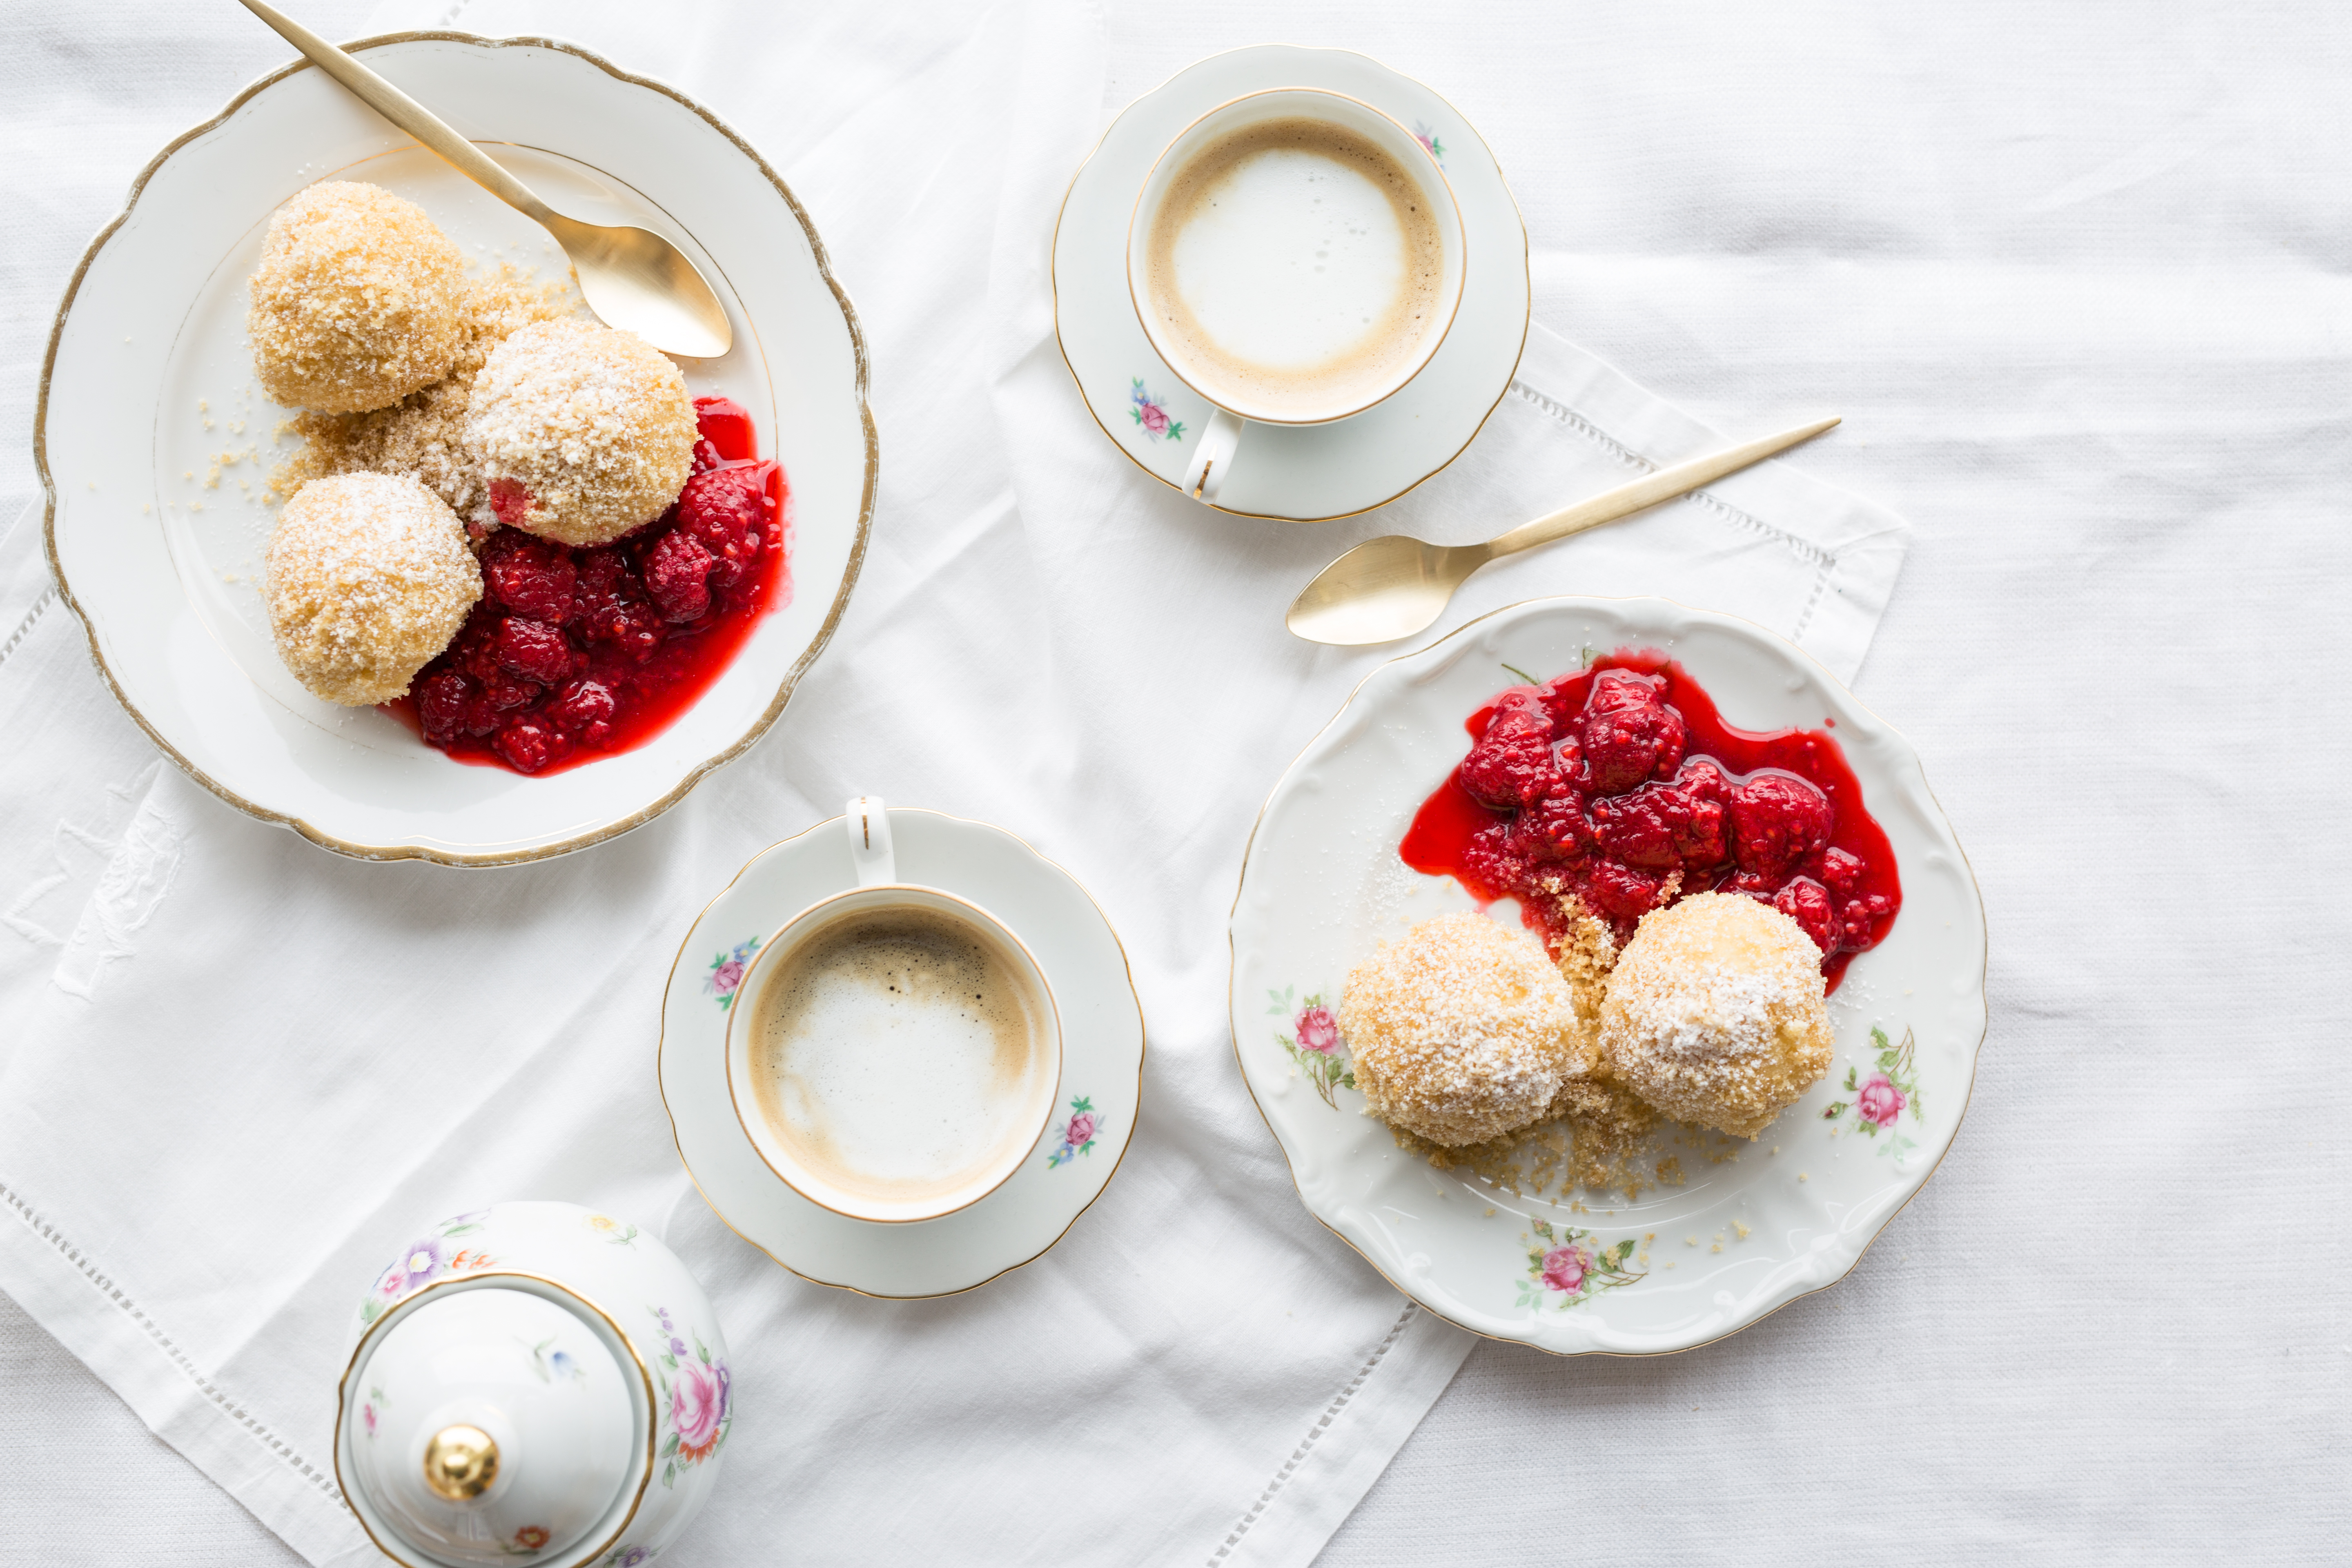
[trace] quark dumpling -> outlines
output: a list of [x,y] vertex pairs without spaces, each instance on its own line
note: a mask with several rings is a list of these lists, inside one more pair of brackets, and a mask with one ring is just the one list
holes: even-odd
[[353,472],[311,480],[286,504],[268,548],[265,598],[279,657],[309,690],[328,701],[352,706],[372,706],[404,694],[416,673],[448,646],[482,593],[482,576],[457,517],[445,502],[413,478]]
[[1338,1019],[1370,1110],[1407,1131],[1448,1148],[1479,1142],[1530,1124],[1544,1115],[1564,1079],[1584,1076],[1595,1065],[1592,1046],[1579,1026],[1570,989],[1538,942],[1482,915],[1465,912],[1439,916],[1416,925],[1402,941],[1382,948],[1349,975]]
[[657,517],[677,499],[688,475],[698,431],[695,408],[677,366],[635,334],[569,320],[554,320],[524,327],[506,339],[489,357],[472,391],[467,426],[467,443],[478,455],[499,521],[573,546],[601,545]]
[[280,404],[328,414],[385,408],[447,374],[468,333],[462,256],[421,208],[378,187],[361,183],[326,182],[305,188],[272,216],[260,263],[250,279],[247,324],[257,377],[268,395]]
[[1601,1046],[1610,1071],[1655,1109],[1675,1119],[1752,1139],[1828,1070],[1835,1040],[1826,1010],[1821,952],[1790,916],[1745,895],[1695,894],[1643,918],[1610,974],[1601,1016]]

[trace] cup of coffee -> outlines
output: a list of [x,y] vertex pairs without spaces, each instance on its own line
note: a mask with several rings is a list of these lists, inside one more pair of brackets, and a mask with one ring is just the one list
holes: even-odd
[[1431,151],[1394,119],[1351,96],[1289,87],[1246,95],[1210,110],[1171,141],[1142,186],[1130,222],[1127,255],[1130,294],[1147,337],[1174,374],[1215,406],[1189,463],[1183,488],[1198,499],[1213,502],[1249,423],[1320,425],[1357,415],[1400,391],[1433,357],[1454,319],[1463,289],[1465,237],[1457,203]]
[[845,816],[861,885],[800,910],[764,944],[739,985],[727,1026],[727,1068],[730,1098],[751,1145],[782,1180],[813,1203],[853,1218],[890,1224],[935,1218],[975,1204],[1008,1179],[1036,1145],[1057,1099],[1063,1041],[1054,993],[1034,954],[1008,926],[974,902],[941,889],[898,881],[887,814],[878,799],[852,800]]

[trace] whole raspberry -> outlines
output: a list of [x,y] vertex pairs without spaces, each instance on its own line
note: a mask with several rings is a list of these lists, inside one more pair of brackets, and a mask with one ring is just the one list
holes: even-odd
[[1600,912],[1622,922],[1634,921],[1655,906],[1664,879],[1654,874],[1604,859],[1594,861],[1577,889],[1585,901]]
[[692,622],[710,609],[709,576],[714,563],[712,554],[681,527],[660,538],[644,560],[646,590],[666,618],[674,623]]
[[513,613],[558,626],[570,618],[572,611],[576,574],[572,555],[563,546],[513,529],[507,529],[493,536],[480,552],[480,564],[489,595]]
[[1833,811],[1826,795],[1808,780],[1780,770],[1764,770],[1753,775],[1734,791],[1729,807],[1734,854],[1742,870],[1780,882],[1827,844],[1833,826]]
[[715,563],[709,581],[715,589],[733,588],[747,575],[761,546],[761,526],[764,517],[764,468],[756,465],[719,469],[690,477],[678,500],[678,528],[709,551]]
[[468,706],[477,689],[472,679],[455,668],[444,668],[424,679],[416,688],[416,706],[425,738],[436,745],[446,746],[463,731]]
[[1860,896],[1863,879],[1866,873],[1866,864],[1859,858],[1843,849],[1833,847],[1827,850],[1823,858],[1823,880],[1833,896],[1842,903],[1854,900]]
[[1809,878],[1798,878],[1780,889],[1772,900],[1774,906],[1791,917],[1826,957],[1839,950],[1838,921],[1833,917],[1829,891],[1820,883]]
[[1473,885],[1471,890],[1483,896],[1500,897],[1516,895],[1532,883],[1532,869],[1527,861],[1509,847],[1507,825],[1497,822],[1480,829],[1464,848],[1461,867]]
[[569,748],[562,736],[552,727],[534,719],[521,719],[509,724],[498,731],[491,743],[501,757],[520,773],[535,773]]
[[446,663],[479,681],[488,681],[499,674],[497,647],[497,633],[503,617],[498,609],[486,599],[478,603],[443,658]]
[[499,663],[506,670],[548,686],[567,679],[572,669],[573,650],[560,627],[541,622],[514,616],[502,623],[497,637]]
[[1591,804],[1595,834],[1602,849],[1612,858],[1627,865],[1668,869],[1679,867],[1683,860],[1675,840],[1674,817],[1688,818],[1687,799],[1654,786],[1646,786],[1627,795],[1597,799]]
[[597,680],[584,679],[573,682],[565,689],[548,712],[561,729],[574,731],[583,731],[598,723],[609,724],[617,710],[617,699],[609,687]]
[[1619,795],[1651,778],[1672,778],[1686,750],[1688,731],[1680,712],[1664,704],[1655,683],[1630,672],[1611,670],[1597,677],[1580,722],[1580,740],[1592,794]]
[[1593,825],[1586,815],[1584,801],[1570,790],[1551,795],[1521,812],[1511,825],[1508,839],[1509,850],[1531,862],[1549,862],[1570,859],[1591,848],[1595,844]]
[[590,635],[607,647],[641,666],[648,662],[667,639],[668,626],[654,605],[646,603],[633,602],[620,605],[602,617]]
[[542,688],[533,681],[518,679],[501,670],[481,682],[481,689],[469,700],[465,725],[467,732],[478,736],[488,735],[500,727],[509,712],[528,706],[541,695]]
[[1458,769],[1463,787],[1482,804],[1498,809],[1513,809],[1532,805],[1566,787],[1554,758],[1551,723],[1534,688],[1517,688],[1502,694],[1486,729]]
[[692,449],[690,463],[690,474],[699,474],[716,468],[724,460],[714,445],[707,438],[698,438]]

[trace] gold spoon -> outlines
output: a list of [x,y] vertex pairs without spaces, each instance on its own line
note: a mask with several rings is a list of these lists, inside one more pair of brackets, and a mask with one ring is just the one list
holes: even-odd
[[610,327],[633,331],[659,350],[685,357],[713,358],[728,353],[732,332],[725,309],[694,264],[666,239],[639,226],[592,225],[557,214],[522,184],[420,104],[349,55],[261,0],[243,0],[247,7],[278,32],[316,65],[395,125],[490,193],[546,227],[567,252],[591,310]]
[[1667,468],[1476,544],[1444,547],[1398,534],[1361,542],[1326,567],[1295,599],[1286,615],[1287,628],[1301,638],[1331,645],[1358,646],[1394,640],[1419,632],[1436,620],[1464,580],[1493,560],[1560,539],[1671,500],[1805,441],[1841,422],[1833,416]]

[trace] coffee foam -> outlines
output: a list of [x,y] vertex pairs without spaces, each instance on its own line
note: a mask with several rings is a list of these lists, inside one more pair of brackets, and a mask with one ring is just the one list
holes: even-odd
[[1326,120],[1295,116],[1256,121],[1218,137],[1192,154],[1171,179],[1150,224],[1145,271],[1150,308],[1187,377],[1211,396],[1299,418],[1367,399],[1418,358],[1440,321],[1444,269],[1444,240],[1427,193],[1411,173],[1370,138]]
[[757,1111],[779,1143],[820,1179],[854,1196],[890,1203],[950,1194],[980,1179],[1037,1133],[1043,1076],[1051,1071],[1046,1023],[1013,958],[990,932],[945,912],[904,907],[845,914],[796,942],[761,988],[748,1066]]

